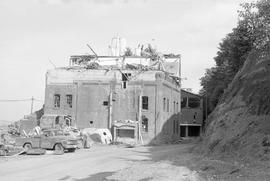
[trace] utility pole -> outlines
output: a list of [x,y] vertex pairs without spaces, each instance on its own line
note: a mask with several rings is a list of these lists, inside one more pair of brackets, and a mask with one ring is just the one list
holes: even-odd
[[31,115],[33,112],[33,107],[34,99],[32,95],[31,102]]
[[112,114],[113,106],[113,94],[112,87],[110,88],[111,90],[110,89],[109,100],[109,120],[108,127],[111,132],[112,130],[111,131],[112,126],[112,116],[113,112]]
[[141,140],[141,144],[144,144],[141,132],[142,115],[142,89],[141,87],[139,98],[138,105],[139,103],[138,112],[138,127],[139,127],[138,132],[139,136],[138,134],[139,140]]

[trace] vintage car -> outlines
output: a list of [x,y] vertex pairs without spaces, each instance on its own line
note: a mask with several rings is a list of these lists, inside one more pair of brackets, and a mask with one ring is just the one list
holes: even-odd
[[62,151],[74,152],[78,146],[78,139],[75,137],[64,133],[63,130],[55,129],[47,129],[42,131],[40,135],[35,135],[31,137],[22,137],[16,138],[16,145],[24,147],[26,150],[34,148],[41,148],[51,150]]

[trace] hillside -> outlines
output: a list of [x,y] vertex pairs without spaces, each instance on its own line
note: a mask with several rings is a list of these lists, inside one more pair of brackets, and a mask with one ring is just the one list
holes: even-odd
[[200,149],[205,153],[221,156],[234,156],[241,159],[249,159],[256,158],[260,160],[270,160],[270,56],[266,56],[266,58],[259,58],[261,54],[252,52],[248,57],[243,67],[237,74],[227,90],[225,92],[221,101],[209,117],[205,133],[202,144],[200,145]]

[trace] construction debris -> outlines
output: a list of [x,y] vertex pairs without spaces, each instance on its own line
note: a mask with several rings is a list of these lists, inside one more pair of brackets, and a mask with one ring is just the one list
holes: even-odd
[[83,136],[84,136],[84,143],[91,146],[93,143],[94,142],[105,144],[110,144],[112,141],[112,136],[111,132],[107,129],[88,128],[86,128],[81,131]]

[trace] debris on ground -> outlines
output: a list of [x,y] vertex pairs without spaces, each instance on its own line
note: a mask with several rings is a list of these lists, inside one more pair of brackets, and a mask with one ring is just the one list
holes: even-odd
[[199,174],[195,171],[190,170],[186,167],[182,166],[176,166],[166,161],[157,162],[147,161],[143,161],[139,162],[134,162],[131,167],[121,170],[110,176],[105,179],[112,180],[116,180],[123,181],[127,179],[127,177],[129,181],[148,180],[168,180],[172,181],[181,180],[188,180],[192,181],[199,180]]
[[28,149],[26,152],[27,155],[43,155],[47,152],[46,151],[45,149],[37,148],[35,149]]
[[90,128],[84,128],[81,132],[84,137],[86,144],[89,144],[90,146],[94,143],[93,142],[105,144],[110,144],[112,141],[112,136],[111,132],[107,129]]
[[17,155],[17,154],[22,152],[23,150],[23,148],[19,147],[18,148],[15,144],[15,140],[11,137],[9,133],[2,133],[0,139],[0,156],[12,156]]
[[62,151],[48,150],[46,150],[45,154],[48,155],[61,155],[65,153]]

